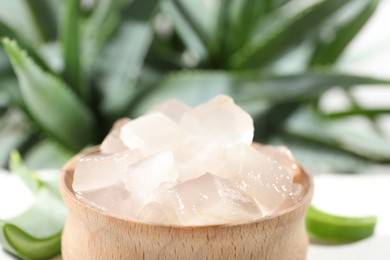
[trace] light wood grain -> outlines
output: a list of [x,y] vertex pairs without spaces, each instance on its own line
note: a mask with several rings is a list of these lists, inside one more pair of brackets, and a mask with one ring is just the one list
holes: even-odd
[[196,227],[186,227],[155,225],[124,220],[103,212],[84,204],[76,198],[72,189],[73,174],[75,165],[80,156],[97,151],[97,146],[71,159],[63,168],[61,179],[60,188],[63,199],[68,208],[68,215],[62,238],[62,254],[64,260],[82,260],[151,259],[183,259],[188,260],[193,259],[197,260],[210,259],[238,259],[242,260],[249,259],[283,260],[296,259],[306,259],[308,240],[304,223],[304,215],[311,201],[313,190],[311,177],[303,171],[298,180],[304,187],[305,195],[297,204],[275,216],[265,218],[255,222],[231,225],[220,225]]

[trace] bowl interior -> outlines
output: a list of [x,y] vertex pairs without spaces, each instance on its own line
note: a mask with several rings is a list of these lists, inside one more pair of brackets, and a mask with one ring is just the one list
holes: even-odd
[[[121,218],[99,210],[83,202],[77,198],[73,189],[72,186],[74,176],[74,172],[77,161],[82,157],[86,155],[94,153],[99,152],[99,146],[94,147],[90,148],[72,158],[63,168],[60,183],[61,192],[69,199],[74,203],[81,205],[90,209],[90,210],[100,212],[101,214],[108,215],[111,217],[121,219]],[[310,203],[312,197],[313,191],[313,184],[311,176],[301,167],[301,172],[298,176],[294,177],[294,182],[301,184],[304,191],[302,198],[296,203],[292,206],[280,211],[277,213],[260,219],[260,220],[265,219],[273,218],[284,214],[302,206],[304,204]],[[225,223],[220,225],[226,225]]]

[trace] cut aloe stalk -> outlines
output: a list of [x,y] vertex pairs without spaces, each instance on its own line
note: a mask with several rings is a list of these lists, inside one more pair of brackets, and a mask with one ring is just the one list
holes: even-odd
[[331,243],[345,243],[357,241],[373,235],[377,219],[375,216],[356,217],[348,217],[329,214],[319,210],[313,206],[310,206],[306,215],[306,226],[310,239],[313,241]]
[[66,216],[66,209],[60,197],[58,189],[59,174],[54,172],[52,177],[44,180],[42,174],[26,168],[22,159],[18,152],[13,152],[11,156],[9,168],[23,180],[27,186],[35,194],[35,202],[31,207],[21,214],[9,219],[0,219],[0,246],[6,251],[22,259],[49,259],[59,254],[61,250],[61,235]]

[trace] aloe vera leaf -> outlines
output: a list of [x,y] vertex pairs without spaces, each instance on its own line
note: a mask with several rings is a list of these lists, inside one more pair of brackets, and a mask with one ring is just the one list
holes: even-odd
[[313,206],[310,206],[306,215],[306,227],[309,235],[312,240],[322,242],[341,243],[354,242],[371,236],[374,232],[377,219],[375,216],[355,217],[349,217],[329,214],[318,209]]
[[267,13],[273,10],[282,6],[292,0],[266,0],[264,1],[265,9]]
[[66,210],[64,205],[57,197],[52,195],[53,194],[44,188],[38,191],[36,201],[32,207],[20,215],[11,219],[0,221],[0,242],[6,250],[16,255],[25,259],[47,259],[60,253],[60,238],[66,215]]
[[343,120],[331,120],[321,117],[313,111],[306,109],[300,109],[286,121],[285,130],[288,134],[334,147],[377,161],[390,162],[390,140],[384,136],[371,129],[353,127],[350,122]]
[[17,111],[11,111],[4,115],[0,119],[0,167],[5,167],[8,161],[10,152],[15,149],[16,149],[29,139],[31,135],[29,129],[22,119],[21,121]]
[[124,6],[123,1],[117,0],[110,1],[98,1],[93,12],[90,17],[86,19],[84,27],[82,31],[83,53],[83,60],[86,67],[92,64],[95,60],[101,50],[106,43],[109,38],[119,26],[121,22],[121,11]]
[[334,38],[330,41],[323,41],[318,43],[314,52],[309,62],[309,66],[324,65],[333,65],[345,49],[370,18],[375,11],[379,3],[379,0],[366,0],[367,4],[363,5],[360,10],[357,14],[336,29]]
[[17,151],[12,151],[9,162],[9,168],[13,173],[17,174],[30,190],[35,193],[39,192],[43,188],[47,189],[51,193],[59,198],[61,198],[59,191],[59,185],[58,176],[59,174],[57,170],[45,171],[44,170],[38,171],[33,170],[27,167],[21,156]]
[[2,228],[3,234],[4,232],[4,237],[9,245],[10,246],[5,249],[18,256],[22,257],[26,259],[48,259],[60,254],[61,250],[61,233],[59,233],[49,237],[39,239],[32,236],[25,232],[21,229],[14,225],[9,224],[5,224]]
[[[172,0],[173,3],[177,11],[182,17],[181,21],[179,20],[173,21],[177,24],[184,21],[184,23],[188,26],[180,28],[182,29],[177,31],[182,34],[183,39],[188,35],[192,33],[199,41],[202,45],[207,51],[208,55],[212,55],[216,52],[215,48],[217,48],[216,43],[215,37],[218,26],[218,15],[219,7],[220,3],[216,2],[212,3],[212,2],[192,0],[187,1],[179,0]],[[177,25],[178,30],[181,25]],[[184,31],[185,28],[189,31]]]
[[54,13],[50,4],[47,0],[26,0],[25,3],[29,10],[32,16],[33,21],[34,21],[37,29],[40,33],[42,38],[46,41],[54,40],[56,36],[57,32],[57,21]]
[[0,94],[7,104],[9,106],[13,106],[17,107],[25,112],[25,105],[20,91],[18,87],[18,83],[15,77],[13,76],[4,75],[4,76],[0,75]]
[[183,14],[175,5],[172,1],[162,1],[161,7],[165,14],[169,16],[173,21],[173,25],[177,32],[180,36],[184,43],[187,48],[194,57],[199,60],[204,60],[207,56],[207,43],[206,39],[204,39],[194,30],[192,25],[190,24],[188,20]]
[[150,1],[136,0],[128,7],[127,18],[118,29],[117,33],[104,51],[101,61],[101,65],[99,71],[101,75],[101,90],[103,94],[103,98],[101,106],[103,113],[110,118],[116,118],[125,114],[129,101],[132,96],[137,83],[140,72],[144,62],[144,59],[148,51],[153,38],[153,32],[150,23],[150,21],[159,2],[158,0]]
[[[120,0],[114,0],[110,1],[97,1],[95,9],[87,21],[86,26],[85,33],[92,37],[100,39],[101,38],[106,38],[103,36],[108,33],[104,30],[105,26],[112,27],[108,25],[113,21],[109,21],[112,19],[116,21],[120,19],[120,13],[122,5]],[[102,31],[103,28],[103,32]]]
[[18,34],[7,25],[0,20],[0,39],[4,37],[8,37],[8,38],[16,40],[23,49],[26,49],[31,56],[38,65],[42,67],[43,70],[49,71],[50,69],[33,47],[30,42],[21,35]]
[[49,168],[58,169],[62,167],[74,154],[74,152],[68,149],[54,140],[52,139],[45,139],[31,147],[25,154],[24,152],[24,157],[26,165],[30,168],[38,169]]
[[[12,30],[13,33],[24,39],[26,43],[29,43],[29,45],[33,46],[42,42],[42,39],[40,33],[34,25],[33,18],[26,5],[25,0],[11,0],[13,1],[5,0],[0,0],[0,23],[2,23]],[[11,37],[6,35],[0,35],[0,36],[4,36]]]
[[48,237],[61,232],[64,225],[65,220],[66,216],[66,209],[64,204],[57,196],[53,196],[53,192],[45,188],[43,188],[38,191],[35,204],[25,212],[20,215],[15,217],[11,219],[6,220],[7,223],[13,224],[24,230],[26,232],[38,238],[43,238]]
[[258,40],[249,42],[240,50],[235,53],[231,58],[229,62],[231,67],[240,69],[249,68],[255,68],[263,66],[274,60],[307,37],[307,35],[317,29],[319,25],[323,22],[332,14],[336,12],[349,1],[328,0],[326,1],[322,1],[306,9],[297,16],[271,30],[269,30],[267,35],[263,35]]
[[338,149],[334,147],[322,144],[317,142],[291,136],[287,136],[282,134],[282,135],[273,136],[266,142],[275,145],[285,145],[290,149],[296,159],[310,172],[337,172],[350,173],[365,171],[371,164],[367,159],[353,154],[349,152]]
[[364,85],[368,84],[373,85],[390,85],[390,80],[385,80],[353,75],[329,72],[307,72],[289,75],[276,75],[262,74],[256,71],[244,72],[221,72],[194,71],[190,72],[180,72],[169,75],[159,83],[147,90],[141,92],[134,99],[131,115],[139,115],[155,104],[169,98],[177,98],[186,102],[191,105],[195,105],[205,101],[218,94],[226,94],[234,97],[238,104],[245,106],[246,103],[269,103],[295,101],[307,101],[319,95],[329,88],[336,86],[342,86],[347,87],[355,85]]
[[141,115],[151,107],[158,103],[170,98],[176,98],[190,105],[197,105],[213,97],[218,94],[231,94],[231,86],[233,79],[233,74],[230,74],[222,72],[196,71],[194,72],[180,72],[171,74],[167,76],[160,82],[152,86],[151,88],[140,91],[134,98],[130,112],[130,116],[137,116]]
[[224,62],[231,56],[230,55],[245,45],[245,44],[250,38],[258,22],[262,20],[266,14],[268,6],[271,1],[267,0],[254,1],[248,0],[241,1],[221,1],[221,6],[219,16],[219,30],[218,28],[219,41],[221,45],[221,56],[225,57]]
[[18,78],[20,88],[25,104],[35,121],[49,136],[53,137],[66,147],[75,150],[79,150],[94,140],[94,133],[93,129],[94,123],[94,119],[92,113],[62,81],[49,74],[42,71],[15,42],[8,39],[3,39],[2,43],[11,61]]
[[65,5],[63,19],[61,23],[61,40],[63,51],[64,64],[65,64],[64,78],[69,85],[83,100],[87,100],[88,95],[88,91],[87,86],[84,81],[84,74],[81,57],[82,52],[81,48],[80,23],[79,11],[80,7],[80,0],[69,0],[64,3]]
[[[12,77],[12,70],[10,64],[6,55],[3,49],[1,47],[0,50],[0,78],[7,77]],[[1,22],[0,25],[0,37],[2,37],[1,26]],[[0,86],[1,88],[1,83]]]
[[28,188],[32,191],[36,193],[40,188],[42,185],[42,183],[38,176],[35,172],[30,170],[25,167],[22,159],[20,154],[16,151],[11,152],[9,167],[11,171],[17,174],[24,182]]
[[358,115],[364,115],[372,118],[377,116],[382,115],[390,114],[390,108],[365,108],[358,106],[360,107],[354,107],[350,109],[345,110],[326,113],[321,113],[321,115],[327,118],[333,119],[351,116]]
[[50,174],[50,178],[45,177],[43,172],[35,172],[25,167],[21,158],[17,153],[13,153],[10,162],[11,167],[30,187],[35,192],[36,196],[34,204],[22,214],[7,220],[0,220],[0,242],[6,251],[24,259],[46,259],[60,254],[61,246],[60,242],[62,230],[65,222],[66,214],[66,209],[60,197],[58,185],[59,181],[59,175],[58,171]]

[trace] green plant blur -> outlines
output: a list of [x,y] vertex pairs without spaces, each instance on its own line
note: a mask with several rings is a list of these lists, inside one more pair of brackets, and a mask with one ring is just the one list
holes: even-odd
[[[350,75],[336,71],[333,66],[348,45],[373,14],[380,1],[372,0],[326,0],[322,1],[284,0],[232,0],[228,1],[212,0],[112,0],[108,1],[56,0],[0,0],[0,35],[3,47],[0,51],[0,163],[4,166],[12,149],[19,150],[30,167],[59,167],[71,156],[86,146],[99,143],[117,118],[128,116],[133,117],[140,115],[150,106],[167,98],[179,98],[193,106],[221,93],[230,95],[254,117],[256,130],[255,140],[267,143],[282,143],[288,145],[299,160],[309,167],[315,165],[341,171],[353,171],[370,162],[390,162],[390,141],[376,128],[376,117],[389,112],[386,108],[373,110],[362,106],[349,95],[352,105],[347,110],[329,114],[322,111],[318,104],[323,92],[336,87],[348,91],[357,85],[390,85],[389,80],[378,79],[365,75]],[[348,118],[366,117],[372,127],[364,132],[348,126]],[[334,37],[323,37],[327,33]]]

